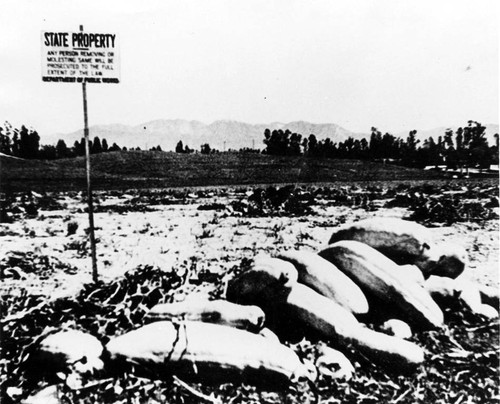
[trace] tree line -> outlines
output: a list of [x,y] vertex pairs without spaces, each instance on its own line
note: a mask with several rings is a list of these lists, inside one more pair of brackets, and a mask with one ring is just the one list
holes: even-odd
[[[195,150],[190,148],[187,144],[185,145],[184,145],[181,139],[177,144],[175,148],[175,153],[188,154],[195,153],[196,151]],[[219,153],[220,151],[211,147],[208,143],[205,143],[200,146],[200,150],[199,152],[206,155],[210,154]]]
[[[383,133],[373,126],[369,139],[356,139],[349,137],[341,142],[332,142],[330,138],[318,140],[313,133],[306,137],[288,130],[265,130],[263,142],[266,146],[262,153],[277,156],[303,156],[317,158],[350,159],[384,161],[409,167],[442,166],[453,169],[472,167],[486,168],[493,164],[498,164],[499,154],[499,136],[495,134],[495,144],[490,146],[486,138],[486,127],[475,121],[469,121],[466,126],[458,128],[455,132],[449,129],[435,140],[431,137],[422,142],[418,139],[416,130],[410,131],[405,140],[388,133]],[[23,126],[19,129],[6,122],[0,128],[0,152],[5,154],[27,159],[54,159],[75,157],[85,155],[85,140],[82,138],[69,147],[62,138],[54,145],[40,145],[40,137],[36,131]],[[89,144],[90,154],[142,149],[121,147],[114,143],[109,147],[107,140],[95,137]],[[198,152],[179,141],[174,149],[178,153],[188,154]],[[204,154],[220,153],[212,148],[206,143],[201,145],[199,153]],[[243,153],[256,153],[260,151],[246,148],[239,151]],[[159,145],[150,149],[154,151],[163,151]]]
[[438,137],[437,141],[430,137],[421,143],[417,136],[417,130],[411,130],[405,140],[388,133],[383,134],[377,128],[372,127],[369,139],[356,139],[349,137],[343,142],[333,142],[328,138],[319,141],[313,133],[303,138],[301,134],[293,133],[289,130],[265,130],[263,142],[266,146],[262,152],[269,155],[286,156],[304,156],[340,159],[383,160],[410,167],[440,166],[445,165],[449,168],[454,169],[465,167],[472,167],[487,168],[492,164],[498,164],[498,134],[495,134],[495,145],[490,146],[486,138],[486,127],[475,121],[468,121],[467,125],[459,128],[454,132],[449,128],[443,135]]
[[[65,141],[61,139],[54,145],[40,145],[40,137],[36,130],[26,128],[24,125],[19,129],[12,126],[9,122],[5,122],[3,126],[0,126],[0,152],[4,154],[26,159],[40,159],[51,160],[55,159],[76,157],[85,155],[85,140],[82,138],[74,142],[73,146],[68,146]],[[133,148],[121,147],[114,143],[110,146],[105,138],[101,139],[96,136],[93,140],[89,140],[89,150],[90,154],[96,154],[109,152],[133,150],[140,150],[140,148]],[[159,145],[149,150],[162,151]]]

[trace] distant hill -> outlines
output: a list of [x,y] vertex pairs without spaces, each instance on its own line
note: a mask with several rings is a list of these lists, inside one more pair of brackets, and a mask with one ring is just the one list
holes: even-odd
[[[312,133],[316,135],[318,139],[330,138],[335,142],[342,142],[350,136],[357,138],[365,137],[366,135],[352,132],[335,124],[317,124],[301,121],[286,123],[250,124],[242,122],[226,120],[219,120],[207,125],[198,121],[176,120],[157,120],[133,126],[118,124],[90,126],[90,138],[97,136],[101,139],[105,138],[110,146],[115,143],[122,147],[138,147],[145,149],[160,145],[164,151],[173,151],[179,140],[193,149],[198,150],[202,144],[207,143],[212,147],[221,151],[232,149],[251,148],[264,149],[263,141],[265,129],[286,129],[307,136]],[[56,134],[42,137],[41,144],[55,144],[60,139],[64,139],[68,146],[72,146],[76,140],[80,140],[83,136],[83,129],[69,134]]]
[[[105,138],[110,146],[115,142],[121,147],[139,147],[144,150],[160,145],[164,151],[173,151],[179,140],[193,149],[198,150],[202,144],[207,143],[212,147],[221,151],[232,149],[251,148],[263,149],[264,132],[266,128],[289,130],[307,137],[311,134],[315,134],[318,139],[330,138],[334,142],[340,143],[351,136],[356,139],[364,138],[369,139],[369,133],[358,133],[352,132],[334,123],[317,124],[304,121],[297,121],[286,123],[275,122],[264,124],[251,124],[237,121],[221,120],[208,124],[197,121],[193,121],[178,119],[168,120],[162,119],[131,126],[120,124],[98,125],[90,126],[90,135],[91,139],[97,136],[101,139]],[[75,132],[64,134],[55,134],[42,137],[41,144],[55,144],[60,139],[64,139],[68,146],[72,146],[76,140],[80,140],[83,136],[83,129]],[[422,142],[430,136],[436,139],[444,134],[447,128],[441,127],[428,130],[417,130],[417,136]],[[498,124],[487,124],[487,137],[490,144],[494,142],[493,135],[499,131]],[[401,132],[393,135],[406,139],[408,132]],[[458,127],[451,127],[454,131]]]

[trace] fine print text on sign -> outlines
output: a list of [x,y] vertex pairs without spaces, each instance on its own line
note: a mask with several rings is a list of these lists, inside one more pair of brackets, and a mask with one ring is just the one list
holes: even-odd
[[102,33],[72,32],[42,32],[42,80],[48,82],[73,82],[80,83],[84,82],[95,83],[120,83],[118,38],[116,34]]

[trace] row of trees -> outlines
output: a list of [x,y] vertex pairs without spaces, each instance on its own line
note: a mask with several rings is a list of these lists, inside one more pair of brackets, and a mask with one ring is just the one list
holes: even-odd
[[[468,125],[459,128],[454,132],[449,129],[435,140],[431,137],[422,142],[417,137],[417,131],[410,131],[405,140],[387,133],[383,134],[376,128],[372,127],[369,139],[355,139],[351,137],[340,143],[333,142],[328,138],[319,141],[313,133],[306,137],[288,130],[265,130],[263,142],[266,146],[263,153],[271,155],[288,156],[301,156],[345,159],[384,160],[411,167],[416,167],[445,165],[450,168],[471,167],[485,168],[494,163],[498,163],[498,134],[495,135],[496,139],[495,145],[490,146],[486,138],[486,127],[475,121],[468,121]],[[69,147],[61,138],[56,145],[40,145],[40,138],[37,132],[24,126],[18,129],[6,122],[0,129],[0,153],[28,159],[58,159],[85,155],[85,142],[83,138]],[[107,140],[95,137],[89,144],[90,154],[127,150],[114,143],[109,147]],[[174,149],[178,153],[195,153],[193,149],[179,141]],[[200,147],[200,154],[210,154],[219,152],[206,143]],[[247,149],[240,152],[258,152],[258,150]],[[161,151],[161,147],[157,146],[149,150]],[[141,150],[139,148],[129,150]]]
[[[35,130],[26,128],[23,124],[22,129],[14,128],[9,122],[5,122],[3,126],[0,126],[0,152],[4,154],[27,159],[45,159],[49,160],[63,158],[67,158],[85,155],[85,140],[82,138],[74,142],[73,146],[68,146],[63,139],[58,140],[57,145],[40,145],[40,138],[38,134]],[[118,151],[126,151],[127,147],[121,147],[114,143],[110,146],[105,138],[94,137],[94,139],[89,141],[89,150],[90,154],[95,154]],[[162,151],[159,145],[149,150]],[[141,150],[138,147],[130,150]]]
[[176,153],[180,153],[189,154],[194,152],[194,150],[188,147],[190,146],[186,145],[184,147],[184,145],[182,141],[179,141],[176,146],[175,151]]
[[302,135],[285,130],[265,130],[263,142],[267,146],[263,152],[270,155],[293,156],[303,155],[313,157],[357,159],[366,160],[386,160],[412,167],[420,167],[432,165],[446,165],[450,168],[469,167],[476,167],[485,168],[498,161],[498,134],[496,134],[496,144],[490,147],[485,134],[486,127],[475,121],[469,121],[467,126],[458,128],[455,133],[450,129],[445,132],[444,136],[439,136],[436,142],[431,136],[422,143],[417,138],[417,130],[410,131],[406,140],[388,133],[384,134],[372,126],[369,140],[349,138],[342,142],[334,143],[329,138],[318,141],[314,133],[302,139]]
[[[188,154],[195,153],[195,150],[191,149],[188,145],[184,145],[181,139],[177,144],[175,150],[176,153]],[[219,150],[211,148],[211,146],[207,143],[205,143],[201,145],[200,149],[200,153],[206,155],[215,153],[219,153]]]
[[33,159],[38,157],[40,146],[40,138],[37,132],[31,129],[29,130],[23,125],[21,129],[13,128],[10,123],[6,122],[4,126],[0,126],[0,152],[6,154],[29,159]]

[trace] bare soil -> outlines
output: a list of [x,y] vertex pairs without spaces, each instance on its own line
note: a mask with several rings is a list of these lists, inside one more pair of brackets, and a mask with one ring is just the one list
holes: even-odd
[[[75,324],[105,340],[107,331],[117,334],[134,327],[123,303],[102,307],[102,300],[110,301],[117,291],[127,294],[128,283],[119,281],[140,267],[152,269],[136,273],[136,283],[147,285],[148,277],[158,276],[156,270],[173,274],[171,290],[162,298],[181,300],[194,293],[223,296],[225,283],[240,266],[260,253],[274,254],[287,249],[319,250],[326,246],[332,232],[339,225],[374,216],[408,218],[414,213],[415,206],[426,209],[419,216],[430,228],[436,240],[452,242],[468,250],[469,260],[464,276],[486,285],[499,287],[499,243],[498,198],[498,181],[466,185],[408,185],[388,191],[384,184],[359,187],[338,185],[334,191],[326,186],[320,193],[303,188],[284,204],[277,209],[271,205],[282,197],[274,190],[270,199],[262,201],[255,187],[131,191],[100,191],[95,194],[95,216],[99,285],[93,285],[85,198],[81,193],[61,192],[45,195],[20,195],[12,205],[12,223],[0,223],[0,289],[8,320],[3,337],[4,350],[0,364],[5,373],[2,377],[2,398],[8,386],[26,396],[46,383],[34,388],[23,370],[26,347],[32,344],[47,324],[59,326],[58,319]],[[272,392],[245,385],[225,384],[218,386],[194,385],[196,390],[218,397],[224,402],[300,403],[305,402],[398,402],[403,403],[498,402],[499,348],[498,321],[485,322],[466,313],[446,314],[448,321],[444,331],[430,331],[412,338],[429,353],[425,366],[413,375],[391,375],[367,362],[356,363],[356,377],[349,382],[335,383],[320,381],[314,386],[293,386],[288,392]],[[200,402],[197,397],[186,398],[186,390],[171,382],[150,381],[127,373],[113,381],[115,394],[103,400],[108,391],[107,378],[91,390],[75,391],[61,387],[76,403],[99,402],[130,402],[131,397],[141,397],[142,402]],[[315,343],[304,340],[292,346],[302,359],[315,356]],[[451,201],[452,215],[444,216],[461,221],[440,220],[440,206]],[[458,197],[452,200],[441,199],[435,194],[442,191]],[[105,298],[86,302],[86,296],[96,294]],[[464,356],[456,359],[457,341]],[[57,300],[62,303],[48,306],[44,303]],[[466,198],[472,199],[472,205],[463,204]],[[119,324],[125,318],[126,328]],[[427,207],[432,214],[424,215]]]
[[[409,211],[404,208],[382,208],[372,211],[359,207],[332,206],[326,201],[319,200],[312,208],[313,214],[301,216],[247,217],[231,210],[199,210],[199,206],[218,205],[229,207],[231,202],[242,198],[241,191],[229,190],[222,195],[208,191],[201,197],[194,193],[188,194],[187,198],[176,204],[150,206],[151,211],[115,213],[114,209],[133,197],[129,193],[97,193],[99,210],[111,209],[94,215],[96,229],[98,270],[100,279],[104,281],[112,280],[141,265],[148,265],[169,271],[178,267],[181,263],[190,262],[199,271],[223,275],[244,258],[254,258],[259,252],[272,254],[289,249],[302,249],[317,251],[326,246],[332,231],[339,225],[370,217],[408,217]],[[56,297],[74,293],[84,284],[93,281],[88,236],[88,216],[80,194],[59,194],[56,199],[63,209],[46,211],[40,210],[37,217],[0,224],[0,258],[16,252],[33,257],[48,256],[74,269],[53,267],[29,272],[14,267],[20,278],[4,277],[0,285],[4,293],[14,293],[23,288],[30,293]],[[499,286],[499,220],[488,220],[481,222],[454,223],[450,226],[433,227],[432,232],[437,240],[451,241],[467,249],[470,261],[465,275],[486,285]],[[68,235],[69,226],[78,226],[74,234]]]

